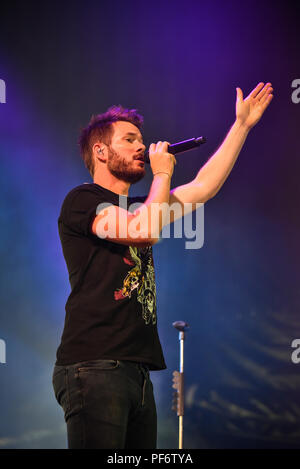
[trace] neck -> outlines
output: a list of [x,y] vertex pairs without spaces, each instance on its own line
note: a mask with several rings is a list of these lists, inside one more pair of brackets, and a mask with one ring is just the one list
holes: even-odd
[[101,172],[96,171],[94,175],[94,183],[95,183],[111,191],[120,195],[123,195],[128,196],[129,191],[130,187],[130,183],[121,180],[112,175],[106,168],[101,168]]

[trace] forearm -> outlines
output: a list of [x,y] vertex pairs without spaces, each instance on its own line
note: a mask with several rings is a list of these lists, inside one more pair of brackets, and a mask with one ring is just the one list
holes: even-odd
[[133,206],[128,211],[124,208],[112,204],[100,210],[94,220],[91,228],[93,233],[102,239],[107,239],[114,242],[131,246],[143,247],[151,245],[158,241],[160,232],[163,226],[161,212],[162,212],[161,205],[168,206],[170,190],[170,175],[162,173],[154,176],[150,191],[146,201],[135,210]]
[[171,178],[168,174],[162,172],[157,174],[153,178],[152,184],[150,189],[149,194],[144,204],[149,207],[153,203],[169,203],[170,186]]
[[200,184],[205,190],[208,199],[214,196],[220,189],[229,175],[234,165],[243,146],[249,132],[249,129],[241,124],[237,121],[235,121],[223,142],[219,148],[203,167],[199,171],[194,181],[196,184]]
[[158,173],[153,178],[152,184],[147,198],[144,203],[134,212],[134,216],[138,218],[142,232],[147,232],[149,237],[153,239],[154,243],[158,238],[160,233],[164,225],[164,219],[166,215],[169,202],[170,192],[170,185],[171,177],[165,173]]

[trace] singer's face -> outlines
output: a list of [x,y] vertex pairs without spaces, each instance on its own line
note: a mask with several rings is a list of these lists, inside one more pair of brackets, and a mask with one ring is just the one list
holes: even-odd
[[146,148],[143,142],[143,138],[138,128],[130,122],[119,121],[112,124],[114,129],[114,132],[111,140],[111,144],[108,148],[108,156],[107,167],[112,174],[119,179],[129,183],[133,184],[141,180],[144,176],[146,172],[145,170],[144,153]]

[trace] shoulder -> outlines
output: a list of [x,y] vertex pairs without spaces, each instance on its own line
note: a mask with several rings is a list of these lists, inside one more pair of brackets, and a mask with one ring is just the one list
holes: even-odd
[[87,194],[96,194],[97,190],[92,183],[84,183],[82,184],[77,186],[71,189],[67,194],[64,199],[63,203],[68,202],[69,202],[75,198],[79,195],[83,195],[84,196]]
[[93,183],[84,183],[77,186],[68,192],[63,201],[62,205],[62,209],[68,207],[73,206],[75,203],[80,205],[84,205],[92,203],[92,204],[103,201],[109,201],[109,195],[105,189]]
[[110,199],[108,191],[97,184],[89,183],[85,183],[71,189],[64,198],[61,208],[58,220],[58,225],[62,224],[67,226],[78,233],[88,234],[92,220],[95,218],[98,209],[101,204],[106,203],[111,204],[112,202]]

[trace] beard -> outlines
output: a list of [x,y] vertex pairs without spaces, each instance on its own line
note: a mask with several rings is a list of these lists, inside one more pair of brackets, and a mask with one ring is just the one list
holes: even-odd
[[134,168],[132,167],[135,160],[131,162],[126,161],[120,154],[113,150],[109,146],[108,151],[108,158],[107,167],[112,174],[119,179],[131,184],[139,182],[145,175],[146,171],[144,167]]

